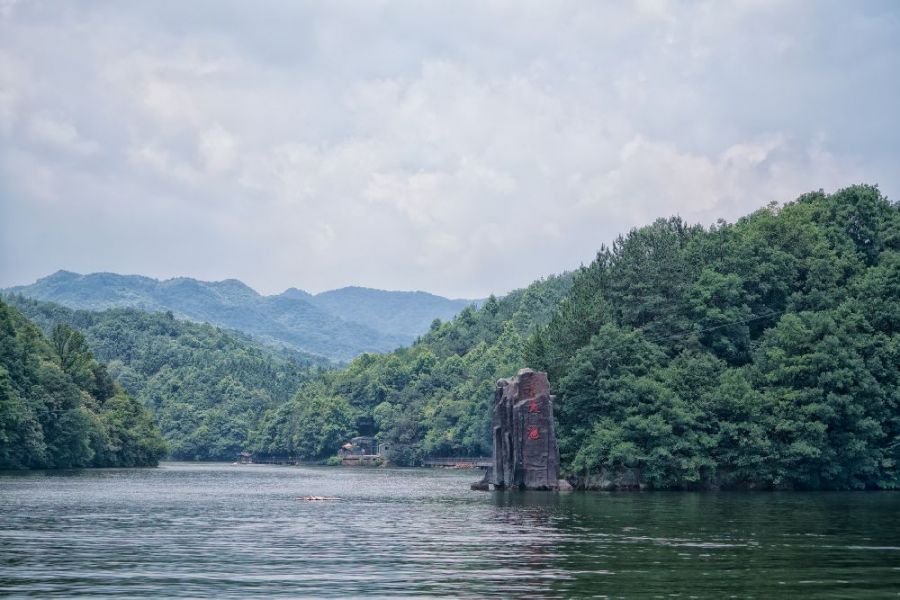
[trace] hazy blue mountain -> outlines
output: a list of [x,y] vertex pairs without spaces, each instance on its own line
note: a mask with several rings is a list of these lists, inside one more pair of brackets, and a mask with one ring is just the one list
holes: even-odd
[[[309,298],[312,303],[345,320],[361,323],[382,332],[403,335],[412,339],[426,332],[435,318],[445,321],[450,320],[464,308],[474,302],[470,300],[453,300],[421,291],[411,292],[386,291],[360,287],[346,287],[340,289],[323,292]],[[294,295],[298,290],[292,288],[284,293]]]
[[308,301],[314,298],[313,295],[303,290],[293,287],[286,289],[281,295],[281,296],[294,299],[306,300]]
[[108,273],[79,274],[65,271],[59,271],[30,285],[9,288],[5,291],[78,309],[134,308],[147,311],[170,311],[177,317],[209,323],[242,331],[264,342],[341,361],[348,360],[364,352],[385,352],[410,343],[419,335],[427,331],[434,318],[451,319],[468,301],[450,300],[421,292],[392,292],[351,287],[313,295],[293,287],[279,295],[263,296],[242,282],[232,279],[216,282],[205,282],[190,278],[176,278],[163,281],[143,276]]

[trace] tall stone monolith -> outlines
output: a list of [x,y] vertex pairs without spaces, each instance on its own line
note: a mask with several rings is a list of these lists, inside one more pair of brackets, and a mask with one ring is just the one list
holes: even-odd
[[554,397],[549,394],[549,383],[546,373],[522,368],[514,378],[497,380],[492,427],[493,443],[493,456],[492,483],[496,489],[558,490],[559,464],[559,451],[554,432],[553,409]]

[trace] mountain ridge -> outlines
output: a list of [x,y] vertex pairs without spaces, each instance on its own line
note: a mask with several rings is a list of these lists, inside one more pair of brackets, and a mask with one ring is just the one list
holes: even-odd
[[109,272],[82,274],[65,270],[59,270],[28,285],[15,286],[1,290],[5,294],[18,294],[40,300],[55,302],[75,309],[102,310],[110,308],[133,308],[146,311],[171,311],[179,317],[236,329],[267,343],[317,355],[343,362],[365,352],[386,352],[411,343],[428,329],[434,319],[449,320],[465,307],[478,301],[449,299],[426,292],[389,291],[353,286],[312,294],[296,287],[289,288],[280,294],[264,296],[240,280],[232,278],[219,281],[204,281],[188,277],[178,277],[162,280],[140,275],[125,275]]

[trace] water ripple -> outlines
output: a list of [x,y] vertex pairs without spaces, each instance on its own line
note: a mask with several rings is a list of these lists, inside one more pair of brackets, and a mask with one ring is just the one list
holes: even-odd
[[[896,560],[900,496],[889,494],[619,494],[485,493],[468,490],[473,472],[168,464],[156,470],[107,470],[60,474],[0,475],[0,594],[25,596],[160,597],[496,597],[621,597],[638,596],[847,598],[896,594],[900,584]],[[301,502],[295,498],[308,495],[341,497],[337,502]]]

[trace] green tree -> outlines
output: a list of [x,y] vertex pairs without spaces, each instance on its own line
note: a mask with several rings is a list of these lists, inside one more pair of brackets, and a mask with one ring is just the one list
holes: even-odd
[[92,359],[82,335],[68,326],[56,327],[49,341],[18,311],[0,301],[0,468],[68,468],[98,466],[154,466],[167,449],[149,414],[136,402],[110,380],[104,367]]

